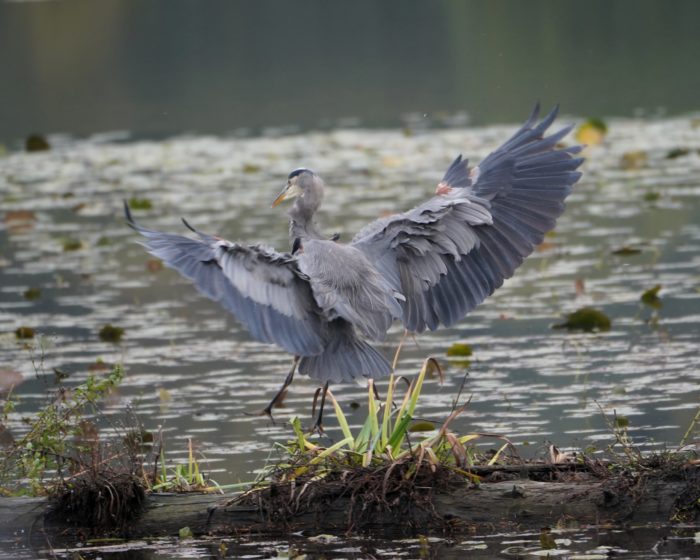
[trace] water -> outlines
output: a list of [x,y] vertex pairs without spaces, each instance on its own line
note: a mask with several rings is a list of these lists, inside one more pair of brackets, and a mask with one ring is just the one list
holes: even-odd
[[[187,135],[160,141],[122,141],[120,137],[50,138],[56,149],[41,153],[10,153],[0,160],[0,370],[18,372],[24,381],[14,389],[21,403],[11,418],[10,429],[17,436],[24,430],[20,417],[41,407],[55,367],[70,374],[67,384],[82,382],[97,360],[125,363],[128,376],[107,405],[107,415],[119,415],[130,405],[148,430],[164,429],[168,455],[174,462],[187,456],[186,439],[192,438],[204,469],[221,485],[251,479],[270,456],[272,443],[291,437],[285,421],[294,415],[309,419],[314,385],[302,377],[295,381],[282,409],[275,411],[279,424],[243,413],[261,409],[276,391],[290,364],[290,357],[275,348],[252,341],[239,325],[170,270],[156,270],[123,221],[122,199],[148,196],[154,208],[136,212],[137,221],[157,229],[184,232],[178,216],[185,216],[196,227],[235,240],[264,240],[282,250],[287,247],[287,224],[282,210],[269,208],[290,170],[302,164],[322,173],[331,187],[319,219],[326,232],[337,231],[343,240],[383,212],[406,209],[429,195],[453,157],[460,152],[478,161],[514,131],[511,125],[415,131],[350,129],[272,137],[245,138]],[[446,361],[446,349],[456,341],[466,341],[475,349],[464,392],[473,397],[469,410],[451,425],[456,432],[486,431],[510,436],[524,456],[541,456],[550,441],[562,448],[606,447],[612,436],[601,411],[628,416],[634,441],[645,449],[677,446],[700,403],[700,362],[697,351],[700,317],[700,120],[692,117],[647,120],[613,119],[604,145],[587,148],[583,175],[554,234],[488,301],[453,328],[409,338],[400,359],[400,374],[414,375],[427,355],[439,357],[446,369],[446,383],[428,382],[419,414],[430,419],[444,419],[466,371]],[[576,334],[551,329],[567,312],[590,304],[610,315],[614,325],[608,334]],[[333,387],[355,425],[366,416],[363,386]],[[126,329],[122,344],[100,342],[98,332],[107,322]],[[642,292],[660,283],[662,307],[655,310],[639,302]],[[33,327],[39,335],[32,341],[17,341],[13,332],[20,326]],[[381,349],[391,357],[402,335],[397,326]],[[41,298],[29,302],[22,295],[30,287],[40,288]],[[64,251],[65,240],[79,241],[79,250]],[[208,544],[195,544],[196,554],[209,554]],[[639,251],[627,256],[614,253],[623,246]],[[667,158],[678,147],[688,151],[676,158]],[[388,551],[403,549],[401,543],[389,543]],[[329,418],[330,437],[338,434]],[[487,546],[503,546],[489,537]],[[346,405],[360,403],[354,412]]]
[[478,559],[507,558],[523,560],[541,557],[568,560],[605,560],[612,557],[623,559],[696,558],[700,548],[700,538],[695,527],[660,527],[631,527],[620,529],[606,527],[584,530],[554,531],[556,550],[543,550],[539,542],[539,533],[499,534],[455,540],[436,538],[415,538],[390,541],[335,537],[331,535],[294,535],[284,540],[266,540],[244,537],[236,539],[218,538],[205,538],[196,540],[158,539],[112,544],[87,543],[75,548],[58,548],[33,551],[15,551],[15,560],[33,557],[32,553],[47,554],[52,551],[58,558],[78,553],[86,560],[118,560],[127,558],[131,560],[247,558],[251,559],[274,558],[318,559],[397,558],[450,559],[473,558]]
[[0,1],[0,141],[13,144],[31,132],[88,134],[110,130],[127,130],[139,137],[167,136],[188,131],[218,134],[275,128],[328,129],[344,124],[396,127],[423,117],[437,124],[458,125],[468,119],[480,124],[517,122],[537,98],[548,104],[559,102],[571,113],[606,117],[696,111],[700,74],[692,70],[700,56],[696,22],[700,19],[700,5],[692,0],[677,0],[671,10],[664,3],[645,0],[592,0],[586,3],[545,0],[522,2],[463,0],[396,0],[329,3],[322,0],[227,2],[201,7],[186,0],[149,0],[142,2],[73,0],[60,2]]

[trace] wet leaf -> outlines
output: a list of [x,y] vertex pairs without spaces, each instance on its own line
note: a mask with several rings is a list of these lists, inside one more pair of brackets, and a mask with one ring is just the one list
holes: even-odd
[[580,125],[575,134],[576,141],[586,145],[596,145],[602,143],[607,132],[607,125],[600,118],[590,118]]
[[149,259],[146,263],[146,268],[149,272],[154,273],[161,271],[164,267],[163,262],[157,259]]
[[124,332],[123,328],[114,326],[109,323],[101,328],[99,332],[99,337],[102,341],[107,342],[116,343],[120,342]]
[[471,356],[473,353],[472,349],[470,345],[466,343],[454,343],[448,348],[447,352],[447,356],[456,356],[460,357]]
[[32,134],[26,138],[25,143],[25,151],[30,152],[37,152],[50,150],[51,146],[44,136],[37,134]]
[[35,337],[35,333],[34,329],[24,326],[18,327],[15,332],[16,339],[31,339]]
[[557,324],[551,327],[557,329],[580,330],[587,332],[602,331],[608,331],[611,327],[611,320],[602,312],[593,308],[588,307],[584,307],[568,315],[564,323]]
[[674,159],[685,156],[689,154],[689,150],[686,148],[674,148],[669,151],[666,155],[667,160],[668,159]]
[[417,421],[413,423],[409,428],[409,432],[428,432],[433,431],[437,428],[434,423],[427,421]]
[[662,307],[662,302],[658,294],[662,287],[659,283],[653,287],[647,290],[641,295],[640,300],[645,304],[655,309],[658,309]]
[[642,252],[640,249],[632,247],[626,245],[612,251],[612,255],[613,254],[620,256],[631,256],[641,254]]
[[8,392],[18,385],[23,381],[23,376],[18,372],[14,370],[8,369],[0,369],[0,394]]
[[640,150],[636,151],[632,151],[624,153],[621,158],[620,165],[623,169],[628,170],[634,170],[643,168],[646,166],[648,157],[646,152]]
[[129,205],[132,210],[148,210],[152,209],[152,203],[150,199],[144,198],[133,197],[128,201]]
[[25,290],[23,294],[24,298],[30,301],[38,300],[41,296],[42,291],[38,288],[36,288],[32,287],[34,288],[29,288]]
[[179,538],[184,539],[193,538],[193,534],[190,528],[188,527],[183,527],[178,531]]
[[29,210],[13,210],[5,213],[4,220],[9,232],[13,234],[27,233],[33,229],[36,218],[34,212]]

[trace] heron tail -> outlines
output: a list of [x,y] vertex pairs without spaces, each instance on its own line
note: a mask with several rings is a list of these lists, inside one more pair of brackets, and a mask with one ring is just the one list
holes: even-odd
[[352,328],[345,327],[336,330],[322,353],[316,356],[302,357],[299,366],[299,372],[321,383],[348,383],[353,382],[360,377],[375,379],[388,376],[391,372],[391,366],[388,361],[381,353],[364,341],[359,339]]

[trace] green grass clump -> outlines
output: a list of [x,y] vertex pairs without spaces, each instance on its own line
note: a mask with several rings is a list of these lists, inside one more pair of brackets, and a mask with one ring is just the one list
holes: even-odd
[[[325,467],[330,470],[348,468],[385,468],[396,463],[411,463],[414,470],[426,465],[431,468],[446,468],[470,480],[478,481],[479,477],[469,472],[469,468],[477,464],[495,464],[507,448],[512,448],[511,442],[505,437],[493,434],[475,433],[460,436],[450,431],[450,425],[466,408],[466,404],[453,410],[438,429],[431,423],[416,419],[416,410],[426,376],[432,370],[439,367],[433,358],[428,358],[402,398],[395,402],[397,386],[400,381],[392,374],[389,383],[386,398],[382,403],[376,398],[372,380],[369,382],[367,398],[368,412],[362,427],[353,432],[339,403],[329,390],[327,394],[332,404],[343,438],[326,448],[304,432],[298,417],[291,420],[296,439],[285,448],[293,468],[286,473],[287,479],[298,477],[313,471],[319,476],[318,467]],[[493,456],[486,458],[471,443],[483,437],[502,439],[504,443]]]

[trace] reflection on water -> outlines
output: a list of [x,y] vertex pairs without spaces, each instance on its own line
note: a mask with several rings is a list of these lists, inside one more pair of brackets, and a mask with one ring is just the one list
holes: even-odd
[[[345,241],[365,222],[388,210],[406,209],[428,195],[457,152],[480,160],[512,131],[512,127],[431,131],[410,135],[397,131],[342,130],[274,138],[230,139],[190,135],[161,142],[114,143],[105,138],[63,142],[56,150],[39,154],[12,153],[0,159],[0,369],[20,372],[25,380],[15,391],[21,400],[10,427],[16,435],[22,431],[21,415],[39,408],[54,367],[70,373],[69,384],[81,381],[98,358],[108,362],[123,360],[129,373],[108,411],[115,415],[131,404],[149,431],[163,425],[171,458],[186,455],[185,438],[192,437],[214,479],[222,484],[248,480],[270,455],[271,442],[289,438],[288,427],[242,413],[262,408],[282,381],[291,360],[285,353],[254,341],[229,317],[174,273],[154,266],[122,219],[121,200],[134,196],[150,198],[154,208],[137,212],[140,222],[164,230],[185,231],[177,218],[184,214],[193,225],[235,240],[266,240],[281,249],[287,246],[286,218],[269,204],[290,170],[303,164],[324,175],[331,186],[320,219],[325,230],[338,232]],[[613,121],[605,144],[589,148],[583,176],[555,233],[492,298],[454,328],[418,336],[407,344],[400,361],[400,373],[412,375],[426,355],[442,356],[453,341],[466,340],[475,350],[464,392],[474,395],[469,410],[454,423],[456,431],[500,431],[515,441],[524,455],[539,455],[549,440],[562,447],[604,446],[611,439],[599,409],[629,416],[635,441],[647,447],[677,444],[699,405],[700,392],[697,344],[700,319],[699,268],[700,252],[700,127],[695,120],[679,119],[655,121]],[[613,319],[612,331],[602,334],[571,334],[549,328],[566,313],[584,305],[597,306]],[[466,372],[452,365],[444,386],[429,382],[420,414],[429,418],[443,418]],[[277,419],[309,415],[314,386],[301,377],[293,386]],[[342,403],[362,403],[349,417],[356,425],[363,420],[364,387],[335,387]],[[107,322],[126,329],[121,345],[100,342],[97,332]],[[656,310],[640,303],[641,293],[659,283],[662,306]],[[40,332],[44,356],[37,340],[18,343],[13,332],[22,325]],[[629,170],[624,153],[644,152],[641,165]],[[382,350],[391,355],[402,334],[396,327]],[[32,287],[42,290],[39,299],[26,300],[23,292]],[[667,158],[676,147],[688,150],[683,156]],[[622,246],[639,250],[628,255],[614,253]]]
[[3,86],[0,95],[0,142],[14,141],[36,131],[87,134],[109,130],[129,130],[140,138],[192,131],[216,134],[275,128],[327,129],[339,125],[388,126],[429,121],[439,125],[462,125],[468,117],[478,124],[517,121],[522,117],[522,107],[540,99],[547,104],[559,102],[571,113],[611,116],[696,111],[700,73],[692,71],[700,57],[696,22],[700,20],[700,4],[691,0],[675,0],[672,10],[664,3],[645,0],[592,0],[584,3],[537,0],[518,2],[467,0],[402,0],[327,2],[323,0],[224,2],[205,7],[185,0],[151,0],[147,6],[140,2],[73,0],[69,2],[0,2],[0,67]]
[[[331,535],[306,535],[297,533],[284,540],[260,539],[245,537],[235,539],[223,538],[209,538],[193,540],[161,539],[137,541],[121,544],[86,543],[78,548],[58,548],[30,551],[13,551],[13,560],[21,560],[55,554],[54,558],[71,558],[77,552],[86,560],[132,560],[248,558],[252,559],[275,558],[306,559],[411,558],[456,560],[466,558],[482,559],[501,558],[521,559],[542,557],[566,560],[605,560],[609,558],[631,559],[696,558],[700,550],[700,542],[695,535],[698,527],[682,527],[646,526],[620,529],[607,527],[552,531],[556,546],[556,550],[545,550],[540,546],[540,533],[500,534],[456,540],[441,538],[413,538],[389,541],[380,539],[335,537]],[[9,558],[0,550],[0,559]]]

